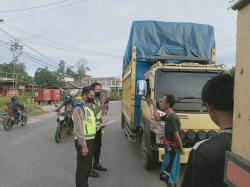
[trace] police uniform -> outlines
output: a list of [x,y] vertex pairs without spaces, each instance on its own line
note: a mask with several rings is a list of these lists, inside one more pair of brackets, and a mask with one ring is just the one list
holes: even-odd
[[[95,137],[94,160],[94,167],[98,165],[100,161],[100,157],[102,144],[102,129],[97,129],[96,135]],[[95,100],[94,107],[96,119],[97,128],[102,122],[102,113],[100,100],[97,98]]]
[[88,184],[88,179],[90,171],[92,166],[94,142],[95,137],[96,133],[96,120],[95,115],[93,110],[89,108],[90,107],[82,104],[84,103],[80,103],[75,106],[75,107],[79,107],[83,109],[84,113],[84,117],[82,122],[82,126],[84,130],[84,135],[87,147],[88,147],[89,152],[87,156],[83,156],[81,152],[82,147],[79,143],[79,142],[76,136],[75,138],[75,146],[77,153],[77,160],[76,179],[76,187],[89,187]]

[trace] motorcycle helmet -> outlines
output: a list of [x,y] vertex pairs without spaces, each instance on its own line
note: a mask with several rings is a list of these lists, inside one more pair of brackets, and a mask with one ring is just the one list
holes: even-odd
[[18,99],[18,97],[16,96],[12,96],[11,99],[12,102],[16,102]]

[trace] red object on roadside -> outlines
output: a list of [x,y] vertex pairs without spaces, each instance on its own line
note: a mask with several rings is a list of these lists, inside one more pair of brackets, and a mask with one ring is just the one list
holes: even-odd
[[50,89],[51,93],[51,100],[54,101],[59,101],[61,98],[61,93],[59,89]]
[[56,101],[60,101],[62,96],[61,95],[61,90],[56,88],[26,88],[26,92],[33,93],[33,97],[35,101],[40,102],[45,102]]
[[34,97],[35,101],[50,101],[51,99],[51,93],[50,89],[49,89],[39,88],[41,89],[37,89],[37,96]]

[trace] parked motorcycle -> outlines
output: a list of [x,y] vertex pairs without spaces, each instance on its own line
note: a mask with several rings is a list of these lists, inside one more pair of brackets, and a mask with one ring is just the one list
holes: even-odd
[[20,123],[22,127],[23,126],[27,125],[28,119],[27,113],[28,111],[28,107],[20,109],[18,114],[16,113],[11,109],[7,108],[3,111],[5,111],[5,113],[3,113],[1,117],[3,120],[3,126],[6,131],[10,131],[13,127],[15,125],[19,125]]
[[55,136],[55,142],[58,143],[62,142],[62,140],[65,134],[71,135],[73,131],[73,121],[71,113],[65,112],[61,112],[63,113],[58,113],[57,122],[58,125],[56,129]]

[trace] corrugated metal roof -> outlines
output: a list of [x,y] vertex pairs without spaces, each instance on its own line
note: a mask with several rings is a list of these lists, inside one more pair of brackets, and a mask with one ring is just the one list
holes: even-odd
[[248,4],[250,3],[250,0],[240,0],[236,2],[232,7],[233,10],[238,10],[242,8]]

